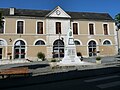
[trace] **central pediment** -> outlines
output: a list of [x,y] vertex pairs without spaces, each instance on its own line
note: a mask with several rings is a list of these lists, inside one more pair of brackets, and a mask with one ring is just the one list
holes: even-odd
[[71,16],[66,13],[63,9],[58,6],[48,14],[47,13],[46,17],[57,17],[60,18],[58,17],[67,18],[71,18]]

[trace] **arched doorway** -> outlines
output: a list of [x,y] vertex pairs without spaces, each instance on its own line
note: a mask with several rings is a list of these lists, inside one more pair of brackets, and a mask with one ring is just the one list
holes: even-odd
[[89,57],[96,56],[97,55],[96,50],[96,42],[92,40],[92,41],[89,42],[88,45]]
[[53,58],[64,57],[64,42],[62,40],[58,39],[59,40],[54,41],[53,46]]
[[25,42],[21,40],[19,40],[15,42],[14,47],[14,58],[17,59],[24,59],[25,57]]
[[2,40],[0,40],[0,59],[2,59],[3,53],[3,49],[5,45],[5,42]]

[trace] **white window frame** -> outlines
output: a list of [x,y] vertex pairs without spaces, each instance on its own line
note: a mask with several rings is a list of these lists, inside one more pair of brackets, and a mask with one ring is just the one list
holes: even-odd
[[88,46],[90,45],[88,45],[90,41],[95,41],[96,43],[96,51],[99,51],[99,46],[97,45],[99,45],[97,40],[95,39],[91,39],[87,41],[87,56],[89,56],[89,50]]
[[25,58],[27,58],[27,48],[28,44],[27,44],[26,40],[22,39],[23,38],[19,38],[13,41],[12,53],[13,59],[14,57],[14,47],[16,42],[20,40],[24,41],[25,45],[25,51],[26,55],[25,53]]
[[82,42],[78,39],[74,39],[74,41],[79,41],[80,45],[75,45],[77,46],[81,46],[82,44]]
[[[110,39],[106,39],[102,41],[102,46],[103,45],[106,46],[108,46],[112,45],[112,42]],[[111,44],[105,45],[103,44],[105,41],[109,41]]]
[[5,28],[6,24],[6,23],[5,19],[3,19],[4,23],[4,32],[2,33],[0,33],[1,34],[5,34],[5,30],[6,26]]
[[0,38],[0,40],[4,42],[4,45],[0,45],[1,46],[7,46],[8,44],[6,40],[2,38]]
[[75,21],[73,22],[72,23],[71,27],[73,32],[73,23],[77,23],[78,29],[78,34],[72,34],[75,35],[80,35],[79,24],[80,23]]
[[[41,35],[45,34],[44,25],[44,21],[42,20],[37,20],[36,23],[36,33],[37,35]],[[37,23],[39,22],[43,22],[43,34],[37,34]]]
[[5,56],[7,59],[8,47],[7,48],[8,44],[6,40],[2,38],[0,38],[0,41],[1,39],[4,43],[4,45],[0,45],[0,47],[5,47],[6,51],[5,52]]
[[20,35],[17,33],[17,25],[18,21],[23,21],[23,34],[25,34],[25,20],[24,20],[18,19],[20,20],[16,20],[16,34]]
[[96,35],[96,27],[94,22],[89,22],[88,25],[88,35],[91,35],[89,31],[89,24],[93,24],[94,34],[92,35]]
[[102,27],[103,35],[106,35],[104,33],[104,29],[103,25],[106,24],[107,24],[108,35],[110,35],[109,26],[109,24],[107,23],[102,23]]
[[[37,39],[35,40],[33,45],[36,46],[46,46],[46,41],[45,40],[40,38],[41,39]],[[35,45],[37,41],[40,41],[38,40],[44,41],[45,45]]]

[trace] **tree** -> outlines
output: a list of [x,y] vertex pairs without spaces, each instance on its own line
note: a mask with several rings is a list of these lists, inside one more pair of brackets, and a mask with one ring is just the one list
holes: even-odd
[[3,22],[2,19],[2,12],[0,12],[0,28],[2,28],[3,27],[2,22]]
[[115,18],[115,24],[119,30],[120,28],[120,13],[116,15]]
[[120,55],[120,54],[119,41],[119,33],[118,32],[120,28],[120,13],[116,15],[115,18],[115,24],[117,28],[116,27],[117,35],[117,40],[118,46],[117,44],[118,51],[118,55]]

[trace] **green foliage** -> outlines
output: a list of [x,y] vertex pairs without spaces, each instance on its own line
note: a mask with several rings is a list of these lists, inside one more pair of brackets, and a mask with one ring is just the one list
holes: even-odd
[[51,62],[56,62],[56,59],[52,59]]
[[119,30],[120,28],[120,13],[116,15],[115,18],[115,24],[118,28]]
[[96,60],[101,60],[101,57],[96,57]]
[[41,52],[38,52],[37,57],[43,61],[45,60],[45,54]]
[[119,22],[120,24],[120,13],[115,16],[115,20]]
[[81,52],[77,52],[77,56],[82,56]]
[[0,29],[2,26],[2,12],[0,12]]

